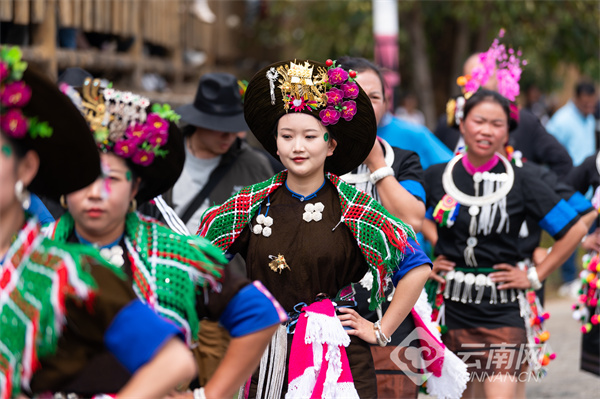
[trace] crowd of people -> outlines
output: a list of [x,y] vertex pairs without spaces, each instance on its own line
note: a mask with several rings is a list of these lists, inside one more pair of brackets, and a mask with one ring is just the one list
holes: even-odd
[[[416,398],[421,390],[439,398],[525,398],[525,375],[542,376],[553,357],[544,325],[544,280],[563,264],[565,282],[578,287],[577,317],[582,320],[582,369],[600,376],[597,273],[600,268],[600,233],[596,230],[600,203],[600,157],[593,112],[598,100],[593,83],[579,83],[573,99],[543,126],[533,113],[516,105],[521,60],[496,40],[489,49],[466,60],[461,95],[448,101],[447,111],[433,133],[415,119],[414,103],[402,110],[410,122],[391,115],[386,83],[379,67],[369,60],[346,56],[324,61],[284,60],[263,67],[247,84],[228,73],[209,73],[201,77],[193,103],[175,108],[117,88],[79,68],[66,70],[55,85],[25,64],[17,47],[0,48],[0,181],[0,398],[168,397],[173,398]],[[573,260],[578,246],[585,252],[581,278],[577,278]],[[551,251],[540,246],[542,230],[555,239]],[[498,360],[500,349],[511,361]]]

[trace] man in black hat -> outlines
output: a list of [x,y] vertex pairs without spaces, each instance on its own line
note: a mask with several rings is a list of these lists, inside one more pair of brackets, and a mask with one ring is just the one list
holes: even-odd
[[176,112],[181,115],[181,121],[187,125],[183,129],[186,140],[186,160],[182,174],[172,189],[163,196],[168,204],[172,206],[186,225],[190,233],[194,234],[198,228],[200,216],[209,206],[222,203],[242,187],[262,181],[272,176],[273,171],[266,156],[254,150],[238,137],[238,133],[249,130],[244,119],[242,98],[236,77],[226,73],[210,73],[201,77],[194,102],[177,108]]

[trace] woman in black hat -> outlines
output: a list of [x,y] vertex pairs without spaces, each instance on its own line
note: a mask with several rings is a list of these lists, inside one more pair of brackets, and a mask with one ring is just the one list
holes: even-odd
[[[280,160],[287,170],[266,181],[243,189],[221,206],[210,209],[204,215],[199,233],[230,253],[240,253],[245,257],[248,275],[263,282],[293,319],[287,329],[280,329],[264,359],[269,368],[263,367],[253,378],[249,393],[251,398],[259,391],[268,391],[271,398],[286,393],[291,397],[310,396],[312,392],[350,397],[376,397],[376,379],[368,343],[388,344],[388,338],[413,306],[428,275],[430,262],[417,245],[411,228],[392,216],[372,198],[346,184],[336,176],[354,170],[366,157],[372,148],[376,135],[376,119],[368,97],[354,80],[355,74],[328,60],[326,64],[310,61],[286,61],[273,64],[258,72],[249,84],[244,101],[245,118],[252,131],[267,151]],[[384,284],[391,278],[404,295],[397,295],[380,323],[373,324],[342,304],[352,304],[353,294],[349,284],[359,281],[369,269],[374,279],[371,300],[372,309],[381,303]],[[336,304],[340,313],[339,319],[332,316]],[[284,374],[288,374],[289,386],[283,387]]]
[[[0,398],[16,398],[21,391],[31,394],[65,391],[72,378],[82,371],[94,353],[106,352],[119,359],[134,376],[120,392],[121,396],[160,397],[193,375],[194,365],[175,327],[157,316],[137,299],[120,271],[101,260],[97,253],[81,246],[53,243],[41,234],[41,228],[35,216],[23,211],[29,204],[29,191],[57,199],[62,194],[77,190],[93,181],[100,172],[98,155],[93,142],[87,133],[87,125],[69,99],[61,94],[52,83],[25,67],[19,48],[0,48],[0,185],[0,307]],[[152,332],[134,329],[130,323],[146,323]],[[112,392],[108,386],[96,386],[93,393]]]
[[[78,242],[98,247],[102,256],[127,274],[137,296],[160,315],[175,323],[184,333],[189,346],[196,340],[200,318],[219,320],[233,337],[230,350],[223,362],[229,369],[227,374],[220,372],[205,386],[211,397],[228,397],[231,389],[242,382],[256,365],[274,330],[272,326],[286,319],[285,313],[276,311],[278,304],[271,300],[260,283],[254,283],[231,273],[221,252],[202,238],[177,234],[165,226],[136,212],[136,202],[144,202],[165,191],[177,180],[184,162],[183,138],[175,123],[179,116],[167,106],[151,105],[147,99],[129,92],[123,92],[107,87],[98,79],[86,79],[80,93],[71,87],[62,84],[61,89],[67,93],[85,116],[100,153],[102,174],[95,182],[60,199],[69,210],[48,230],[51,237],[58,242]],[[104,380],[111,381],[117,388],[128,376],[115,365],[114,359],[100,356],[89,364],[88,371],[77,384],[82,388]],[[113,374],[94,372],[97,370],[114,370]]]

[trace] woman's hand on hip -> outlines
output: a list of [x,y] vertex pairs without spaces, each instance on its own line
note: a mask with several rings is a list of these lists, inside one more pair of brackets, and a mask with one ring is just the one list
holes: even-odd
[[509,264],[504,263],[498,264],[492,268],[499,270],[488,275],[494,283],[502,283],[497,288],[502,290],[509,289],[527,289],[532,286],[527,277],[527,272]]
[[338,317],[344,327],[348,327],[351,329],[346,329],[347,335],[354,335],[371,344],[377,344],[373,323],[364,318],[353,309],[342,307],[337,309],[341,313]]

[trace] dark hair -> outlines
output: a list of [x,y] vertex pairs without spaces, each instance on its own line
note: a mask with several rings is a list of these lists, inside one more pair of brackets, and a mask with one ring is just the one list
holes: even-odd
[[357,57],[343,56],[337,59],[337,63],[347,70],[351,69],[357,72],[363,72],[367,70],[371,70],[376,73],[380,80],[382,88],[385,92],[386,85],[381,68],[372,62],[362,57]]
[[186,125],[182,127],[180,129],[184,137],[189,137],[194,134],[196,130],[196,126],[190,125]]
[[481,88],[476,92],[467,100],[465,104],[463,114],[464,112],[463,120],[465,120],[470,111],[477,105],[483,102],[487,101],[491,101],[496,103],[500,105],[504,111],[507,117],[509,132],[513,130],[517,127],[517,122],[511,115],[510,103],[508,99],[498,93],[498,92],[486,89]]
[[575,90],[576,97],[580,97],[582,95],[594,95],[596,92],[595,86],[591,82],[585,81],[581,81],[576,85]]

